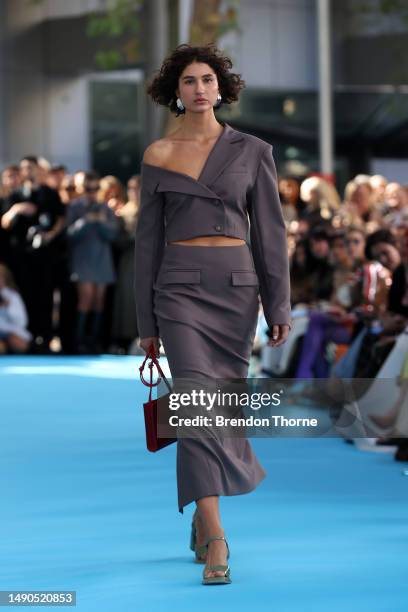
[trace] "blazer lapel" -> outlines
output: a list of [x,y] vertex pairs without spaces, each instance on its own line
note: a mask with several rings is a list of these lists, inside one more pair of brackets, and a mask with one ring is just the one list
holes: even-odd
[[225,129],[211,150],[198,180],[186,174],[168,169],[144,164],[143,173],[150,182],[154,181],[155,185],[155,190],[161,192],[174,192],[214,199],[222,199],[210,188],[225,169],[231,165],[234,161],[242,152],[244,144],[244,139],[242,134],[224,122]]
[[210,153],[200,177],[200,182],[209,185],[213,185],[221,173],[234,162],[234,161],[242,152],[244,144],[244,137],[239,131],[235,130],[225,122],[225,129],[220,138],[216,143]]
[[214,199],[220,199],[217,194],[204,184],[185,174],[168,171],[170,173],[165,176],[163,175],[160,179],[155,191],[162,192],[176,192],[182,194],[190,195]]

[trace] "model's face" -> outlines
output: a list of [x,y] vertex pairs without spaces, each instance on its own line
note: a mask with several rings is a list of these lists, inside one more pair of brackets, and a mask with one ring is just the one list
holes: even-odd
[[193,112],[202,112],[207,111],[213,107],[216,103],[219,90],[217,77],[214,71],[208,64],[199,62],[193,62],[184,69],[180,76],[178,87],[176,94],[181,100],[186,110]]
[[365,239],[363,235],[358,232],[351,232],[347,235],[346,244],[350,255],[353,260],[363,260],[364,258]]

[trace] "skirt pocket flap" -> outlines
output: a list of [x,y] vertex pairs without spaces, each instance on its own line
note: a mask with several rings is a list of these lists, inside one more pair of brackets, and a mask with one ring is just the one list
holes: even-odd
[[172,270],[167,270],[163,272],[162,281],[164,283],[176,283],[199,284],[201,281],[201,271],[198,269],[176,269]]
[[232,285],[241,286],[259,286],[259,281],[256,272],[250,271],[231,271],[231,277]]

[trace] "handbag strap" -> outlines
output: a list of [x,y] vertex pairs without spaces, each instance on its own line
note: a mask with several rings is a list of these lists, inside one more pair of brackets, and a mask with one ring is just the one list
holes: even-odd
[[[153,342],[149,347],[144,360],[142,364],[139,368],[140,373],[140,377],[143,384],[150,387],[149,394],[149,403],[152,399],[152,388],[160,383],[161,379],[164,381],[169,391],[172,392],[172,389],[163,371],[160,366],[156,357]],[[148,365],[150,372],[150,382],[146,381],[146,380],[143,376],[143,371],[146,361],[150,358],[151,361]],[[160,375],[155,383],[153,383],[153,372],[152,374],[153,365],[155,365]]]

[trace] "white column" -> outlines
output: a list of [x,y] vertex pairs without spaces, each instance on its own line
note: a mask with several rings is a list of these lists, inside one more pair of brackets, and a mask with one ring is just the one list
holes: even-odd
[[330,21],[330,0],[316,0],[318,31],[318,53],[319,75],[319,138],[320,160],[320,172],[325,175],[333,176],[334,169],[333,152],[333,114],[332,81],[331,44]]

